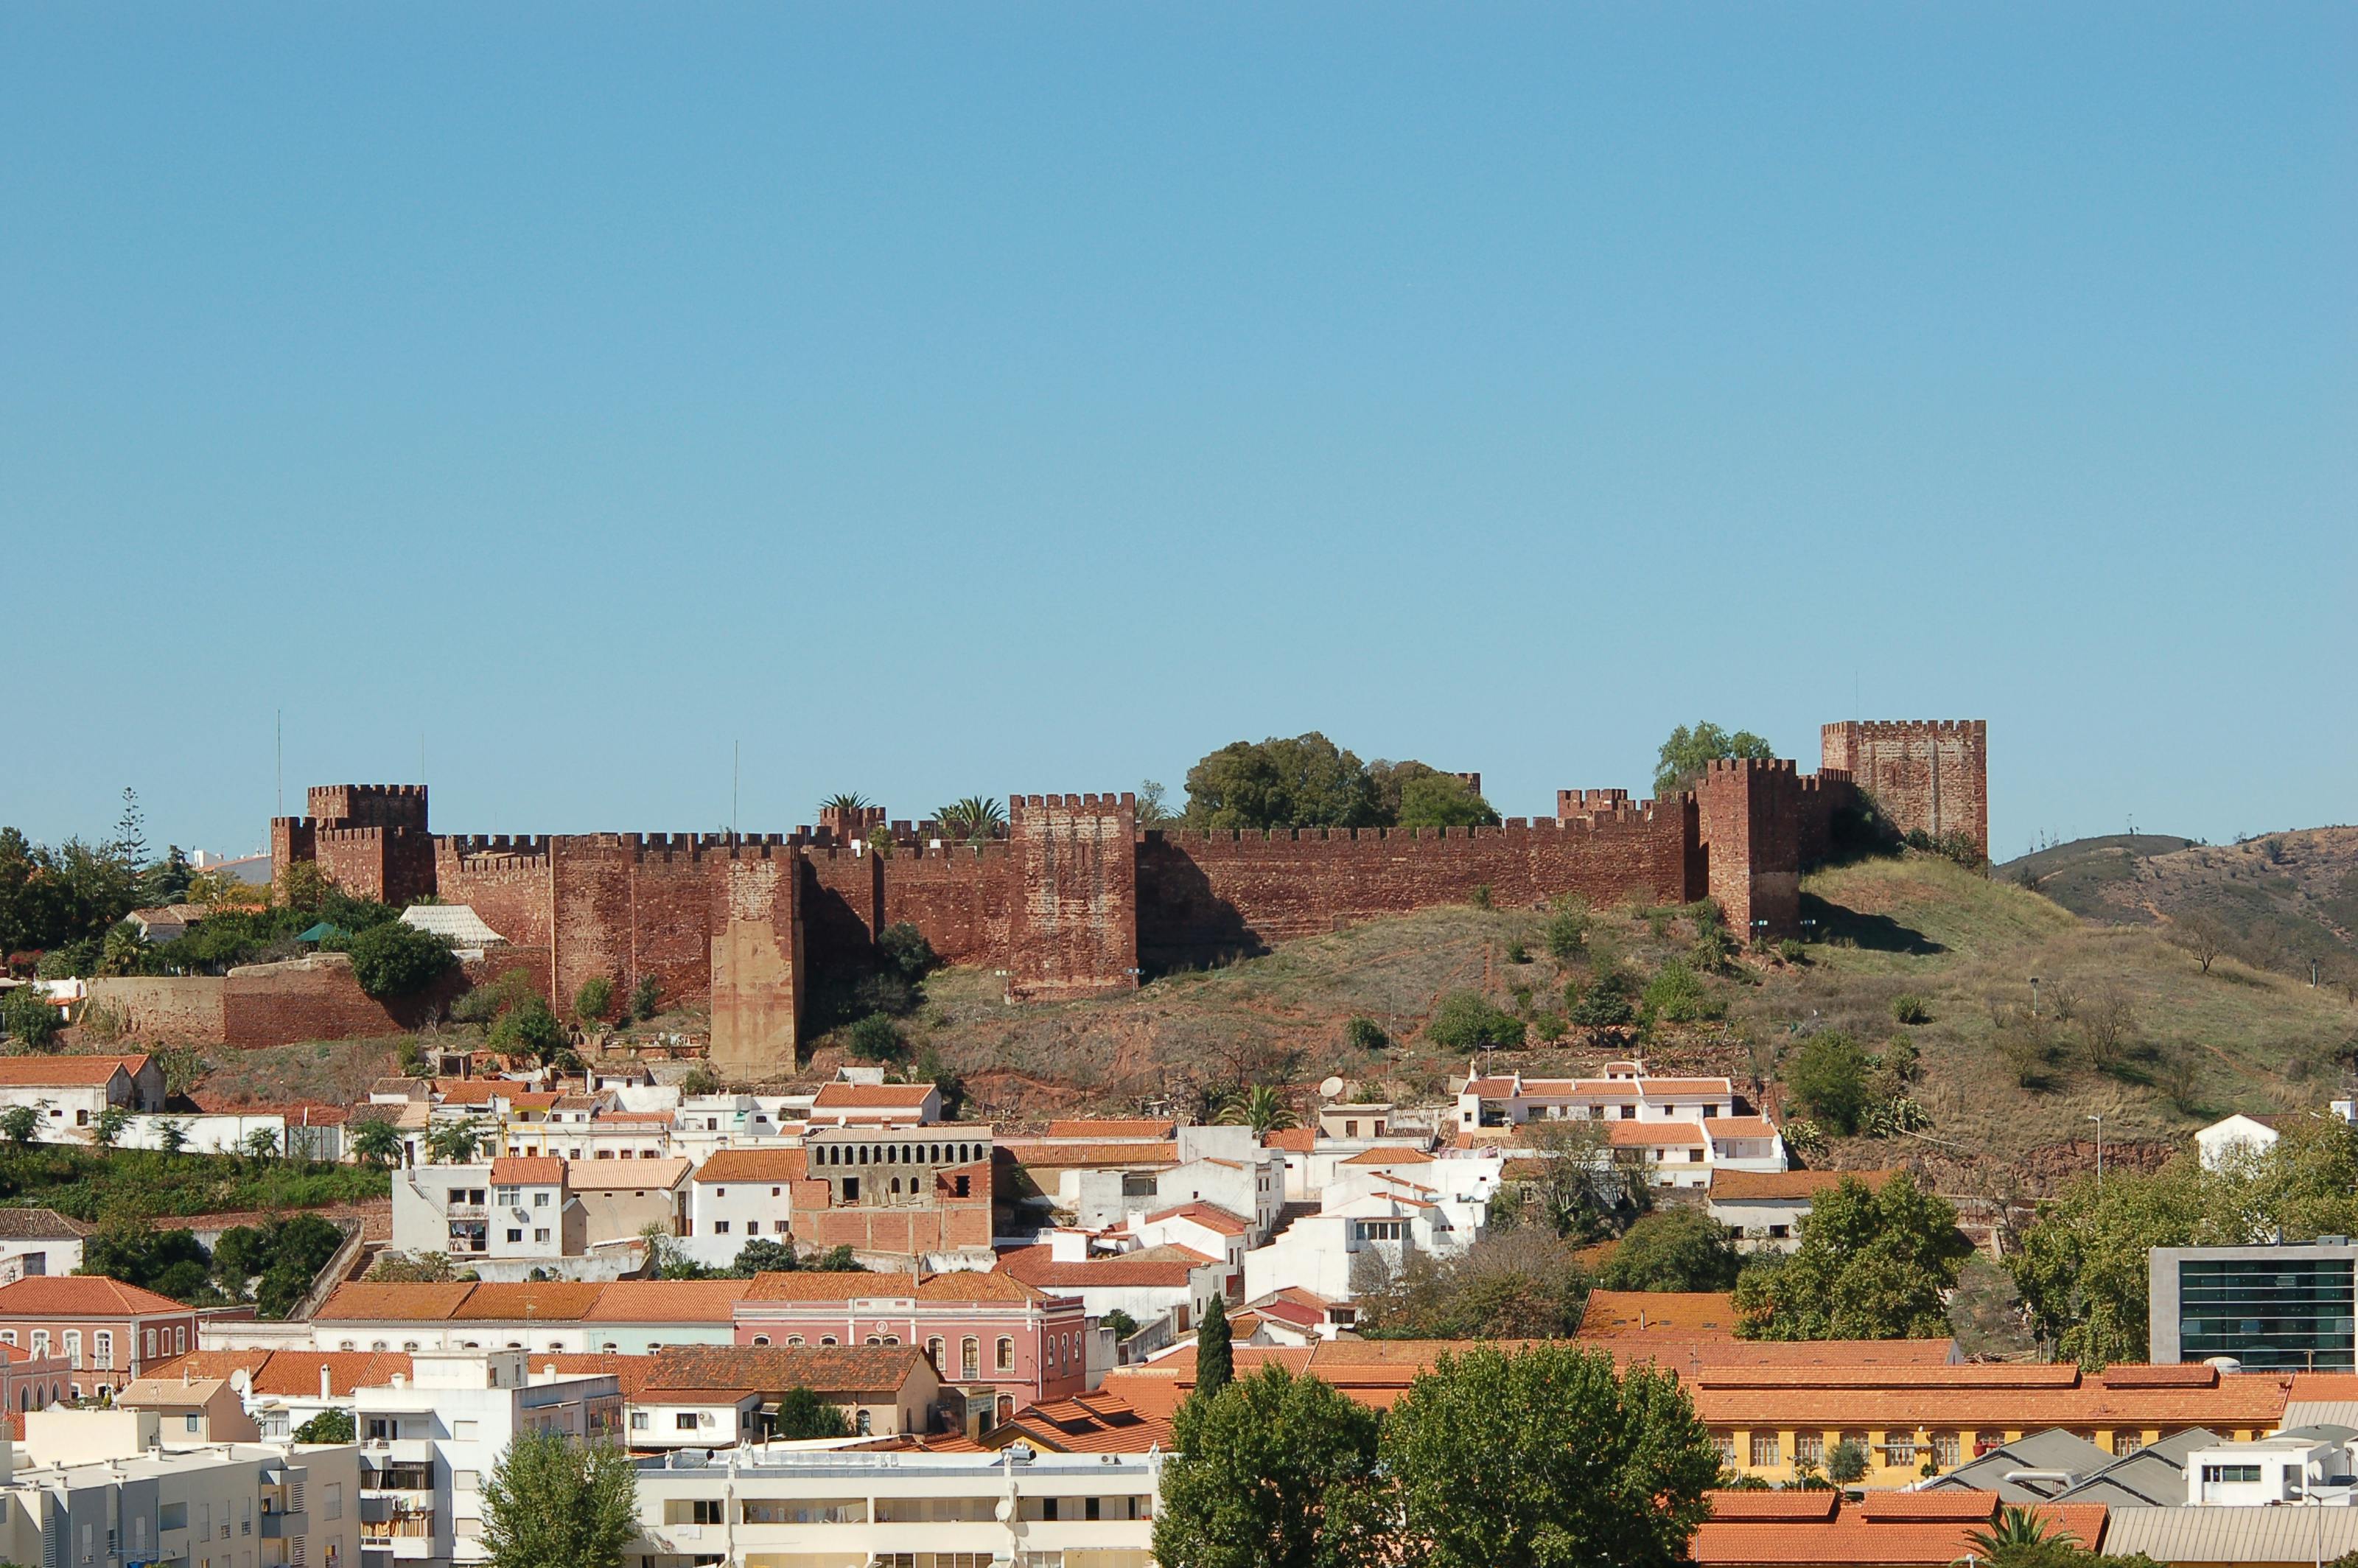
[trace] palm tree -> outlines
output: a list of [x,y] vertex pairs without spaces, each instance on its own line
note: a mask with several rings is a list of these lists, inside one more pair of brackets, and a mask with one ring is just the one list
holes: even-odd
[[2009,1506],[2002,1509],[1993,1526],[1968,1533],[1967,1540],[1974,1549],[1974,1554],[1986,1561],[1996,1559],[2004,1551],[2050,1545],[2076,1545],[2076,1539],[2068,1530],[2051,1529],[2050,1519],[2021,1506]]
[[986,796],[968,796],[938,809],[936,815],[946,837],[978,842],[992,838],[1007,824],[1006,811],[1000,800]]
[[1296,1126],[1297,1119],[1278,1090],[1267,1085],[1255,1084],[1245,1091],[1240,1098],[1232,1098],[1220,1113],[1219,1119],[1222,1123],[1249,1125],[1258,1136]]
[[447,1121],[430,1128],[426,1140],[430,1156],[439,1162],[456,1164],[471,1162],[483,1137],[483,1130],[476,1119],[471,1118],[463,1120]]
[[820,814],[824,816],[832,811],[847,816],[854,816],[869,808],[873,804],[866,796],[856,792],[838,792],[824,798],[819,804]]
[[402,1145],[400,1135],[390,1120],[373,1119],[362,1122],[352,1131],[351,1145],[353,1155],[364,1162],[381,1168],[389,1167],[398,1160]]

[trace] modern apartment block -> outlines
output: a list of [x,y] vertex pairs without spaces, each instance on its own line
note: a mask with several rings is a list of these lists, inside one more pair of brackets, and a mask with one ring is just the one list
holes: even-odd
[[2358,1370],[2358,1249],[2344,1237],[2325,1237],[2308,1244],[2248,1247],[2160,1248],[2149,1251],[2149,1344],[2153,1362],[2170,1363],[2231,1358],[2247,1370],[2340,1371]]

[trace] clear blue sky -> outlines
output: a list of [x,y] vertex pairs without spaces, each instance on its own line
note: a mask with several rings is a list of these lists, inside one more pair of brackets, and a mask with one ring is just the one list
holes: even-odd
[[1319,728],[1361,752],[1480,771],[1506,813],[1544,813],[1558,785],[1641,784],[1666,729],[1701,716],[1757,729],[1813,767],[1819,722],[1847,716],[1987,718],[1997,849],[2124,826],[2210,836],[2357,817],[2349,671],[2358,546],[2358,7],[2328,5],[660,7],[12,5],[0,13],[0,490],[11,720],[0,753],[0,816],[43,838],[103,833],[132,784],[157,840],[244,850],[273,810],[273,713],[284,708],[286,785],[417,776],[448,830],[710,829],[730,818],[731,742],[742,742],[742,826],[787,828],[845,787],[910,816],[959,794],[1133,788],[1230,740]]

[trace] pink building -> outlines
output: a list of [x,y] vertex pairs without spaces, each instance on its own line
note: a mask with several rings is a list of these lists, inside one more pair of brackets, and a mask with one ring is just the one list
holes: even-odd
[[994,1393],[1000,1418],[1033,1403],[1075,1396],[1086,1390],[1086,1318],[1081,1300],[1036,1289],[997,1271],[932,1274],[795,1272],[761,1274],[734,1308],[736,1343],[755,1346],[909,1345],[926,1350],[946,1386]]
[[191,1308],[157,1293],[101,1276],[29,1276],[0,1287],[0,1346],[24,1349],[38,1362],[57,1356],[67,1361],[69,1397],[79,1399],[94,1395],[100,1388],[117,1390],[154,1362],[196,1347],[197,1314]]

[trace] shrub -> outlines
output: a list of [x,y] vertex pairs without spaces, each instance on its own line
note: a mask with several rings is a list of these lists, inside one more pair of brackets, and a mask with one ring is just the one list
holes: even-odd
[[1563,1040],[1568,1031],[1567,1021],[1562,1013],[1552,1010],[1542,1010],[1533,1014],[1530,1022],[1531,1033],[1544,1044],[1552,1044]]
[[661,996],[659,982],[654,975],[643,975],[633,989],[630,1000],[630,1011],[634,1021],[644,1022],[653,1018],[659,1010]]
[[852,1055],[871,1060],[893,1061],[906,1056],[906,1042],[900,1029],[891,1017],[880,1012],[871,1012],[849,1026],[844,1034],[846,1049]]
[[1425,1034],[1434,1044],[1454,1052],[1517,1048],[1524,1044],[1525,1025],[1474,991],[1456,991],[1445,998],[1426,1026]]
[[913,986],[920,982],[941,963],[927,939],[913,923],[898,922],[885,926],[876,938],[880,957],[884,968]]
[[605,1021],[613,1010],[615,996],[613,983],[605,976],[594,976],[582,983],[576,992],[575,1010],[578,1016],[588,1020]]
[[354,1441],[356,1433],[355,1416],[351,1411],[330,1409],[322,1411],[295,1429],[292,1439],[298,1444],[349,1444]]
[[1776,950],[1780,959],[1788,964],[1796,965],[1805,964],[1808,960],[1806,950],[1802,943],[1798,939],[1790,937],[1779,941]]
[[853,1004],[858,1011],[868,1013],[882,1013],[893,1017],[905,1017],[914,1011],[919,999],[917,989],[896,971],[889,969],[860,978],[853,987]]
[[1695,1022],[1725,1016],[1725,1006],[1712,995],[1693,968],[1678,958],[1669,960],[1645,989],[1642,998],[1643,1016],[1674,1023]]
[[706,1096],[719,1093],[722,1087],[721,1080],[707,1063],[699,1063],[686,1075],[680,1085],[682,1094],[689,1096]]
[[1928,1006],[1923,998],[1911,993],[1905,993],[1894,998],[1890,1004],[1890,1011],[1895,1020],[1901,1024],[1909,1025],[1922,1024],[1930,1022],[1931,1016]]
[[545,1064],[568,1049],[567,1033],[546,1002],[535,996],[503,1012],[488,1033],[486,1043],[492,1049],[504,1054],[525,1056]]
[[1866,1445],[1856,1440],[1845,1438],[1836,1443],[1826,1454],[1826,1477],[1838,1485],[1849,1485],[1864,1479],[1868,1470],[1869,1457]]
[[449,1011],[451,1020],[461,1022],[490,1022],[514,1007],[536,996],[529,972],[522,968],[504,970],[495,980],[471,989],[456,1000]]
[[1543,940],[1550,954],[1560,961],[1568,961],[1580,955],[1585,946],[1589,920],[1584,911],[1564,907],[1552,916],[1544,928]]
[[1350,1019],[1345,1029],[1345,1043],[1353,1049],[1371,1053],[1383,1050],[1391,1044],[1384,1029],[1370,1019],[1360,1016]]
[[1636,979],[1625,970],[1615,968],[1599,976],[1576,1000],[1568,997],[1568,1019],[1574,1024],[1593,1028],[1616,1028],[1628,1025],[1637,1017],[1637,999],[1639,988]]
[[1520,965],[1528,964],[1531,960],[1528,947],[1522,940],[1517,939],[1509,944],[1506,952],[1507,961],[1511,964]]
[[1520,985],[1513,988],[1510,994],[1514,1003],[1514,1011],[1519,1014],[1527,1014],[1530,1010],[1533,994],[1532,988],[1527,985]]
[[1783,1077],[1798,1100],[1817,1119],[1836,1133],[1846,1136],[1856,1132],[1871,1100],[1870,1077],[1877,1064],[1854,1037],[1840,1031],[1828,1031],[1808,1036],[1786,1061]]
[[378,1000],[412,994],[434,983],[456,966],[457,959],[445,939],[395,921],[370,926],[351,936],[344,945],[356,979],[365,993]]
[[1476,886],[1471,894],[1470,902],[1473,907],[1487,910],[1493,907],[1493,892],[1491,884],[1486,882]]
[[61,1015],[33,985],[13,988],[0,997],[0,1027],[9,1038],[28,1050],[44,1050],[53,1043],[62,1027]]

